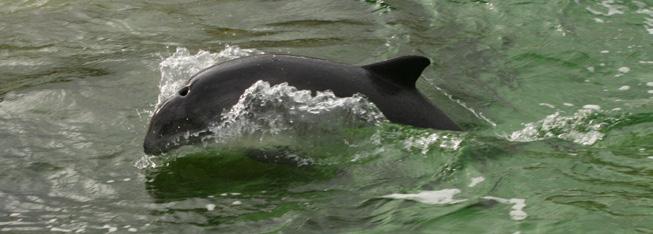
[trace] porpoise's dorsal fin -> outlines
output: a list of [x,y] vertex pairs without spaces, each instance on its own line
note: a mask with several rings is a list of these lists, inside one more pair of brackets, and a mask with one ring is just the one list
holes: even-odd
[[403,86],[411,88],[415,88],[415,83],[425,68],[430,64],[430,60],[428,58],[421,56],[402,56],[384,61],[363,66],[361,67],[365,69],[377,75],[377,76]]

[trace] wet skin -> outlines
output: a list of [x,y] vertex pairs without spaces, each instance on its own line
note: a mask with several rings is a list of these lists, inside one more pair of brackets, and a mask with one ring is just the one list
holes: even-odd
[[[220,121],[223,111],[228,110],[236,103],[245,90],[260,80],[276,85],[284,82],[301,90],[322,91],[329,90],[339,97],[349,97],[357,93],[363,94],[376,105],[389,121],[396,123],[410,125],[417,127],[447,130],[461,130],[458,126],[444,113],[426,99],[415,87],[415,82],[430,62],[427,58],[419,56],[405,56],[364,66],[358,66],[336,63],[325,60],[287,55],[259,55],[232,60],[208,68],[193,76],[184,87],[179,90],[176,95],[168,99],[157,109],[152,117],[144,142],[144,152],[148,154],[160,154],[180,146],[194,143],[204,134],[211,134],[207,129],[210,125]],[[197,136],[183,137],[189,133],[199,133]]]

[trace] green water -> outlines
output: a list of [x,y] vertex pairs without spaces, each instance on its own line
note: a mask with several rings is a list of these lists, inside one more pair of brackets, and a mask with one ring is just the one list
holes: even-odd
[[[365,1],[350,0],[210,1],[179,0],[131,1],[16,0],[0,1],[0,232],[17,233],[73,232],[88,233],[206,233],[305,232],[414,233],[653,233],[653,1],[603,1],[429,0]],[[316,164],[300,167],[249,160],[238,144],[183,151],[143,169],[142,141],[150,115],[161,92],[161,62],[198,58],[200,49],[217,56],[228,48],[251,49],[268,53],[288,53],[324,58],[345,63],[365,64],[408,53],[427,56],[434,62],[425,72],[417,87],[468,131],[457,133],[419,129],[391,124],[296,136],[282,136]],[[171,70],[183,74],[190,71],[172,66]],[[190,53],[175,56],[178,47]]]

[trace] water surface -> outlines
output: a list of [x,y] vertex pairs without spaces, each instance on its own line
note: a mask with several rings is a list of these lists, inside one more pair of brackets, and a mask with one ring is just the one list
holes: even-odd
[[[304,0],[198,1],[192,0],[130,1],[21,0],[0,2],[0,231],[12,233],[70,232],[83,233],[323,232],[524,233],[653,233],[653,2],[605,0],[504,1],[420,0],[396,1],[312,1]],[[244,103],[246,112],[232,115],[242,124],[225,128],[227,133],[217,144],[186,148],[162,158],[144,157],[141,145],[150,115],[156,104],[192,74],[212,64],[256,53],[290,53],[361,65],[407,54],[427,55],[433,62],[418,83],[418,88],[468,131],[454,132],[420,129],[386,123],[363,98],[340,99],[326,94],[320,100],[300,95],[301,91],[276,87],[267,87],[251,93],[250,99],[276,107],[264,110]],[[294,154],[311,162],[300,166],[257,162],[245,156],[250,149],[275,151],[284,156]],[[309,118],[292,114],[295,108],[324,108]]]

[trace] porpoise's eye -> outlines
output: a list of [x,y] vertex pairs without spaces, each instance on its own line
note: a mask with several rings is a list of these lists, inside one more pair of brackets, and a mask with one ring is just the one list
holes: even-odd
[[179,92],[178,92],[180,96],[185,96],[189,93],[190,87],[186,86],[179,90]]

